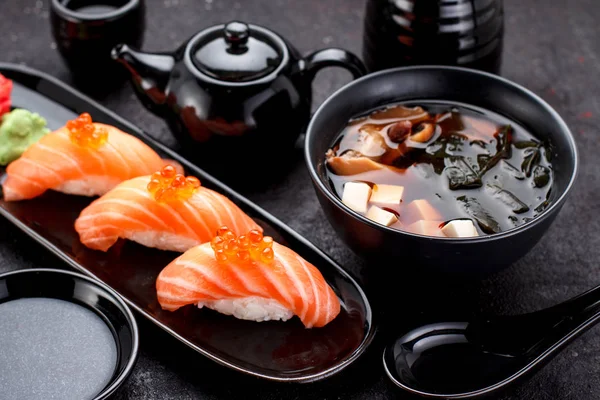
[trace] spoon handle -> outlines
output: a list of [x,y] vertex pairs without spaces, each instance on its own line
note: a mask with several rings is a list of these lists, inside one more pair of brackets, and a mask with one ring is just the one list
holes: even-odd
[[471,340],[475,341],[487,350],[499,354],[514,356],[521,356],[552,352],[565,346],[600,320],[600,285],[592,289],[569,300],[549,308],[532,313],[516,316],[496,317],[482,321],[470,323],[467,329],[467,333]]
[[548,309],[547,312],[555,309],[559,312],[561,311],[565,314],[571,315],[573,316],[587,314],[585,315],[596,314],[600,309],[600,285],[599,285],[565,302]]
[[[555,319],[554,330],[558,336],[562,337],[566,340],[572,339],[578,334],[582,333],[599,320],[600,316],[600,285],[565,302],[545,310],[540,311],[539,314],[546,317],[549,320]],[[568,335],[576,335],[571,338],[567,338]]]

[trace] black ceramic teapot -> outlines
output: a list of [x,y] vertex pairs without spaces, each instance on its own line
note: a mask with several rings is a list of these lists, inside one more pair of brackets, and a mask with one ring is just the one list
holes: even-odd
[[341,49],[331,48],[320,50],[304,57],[282,37],[263,27],[235,21],[224,25],[214,26],[197,33],[173,53],[144,53],[121,43],[112,50],[112,57],[126,66],[131,73],[134,87],[145,107],[165,119],[181,144],[182,152],[202,167],[222,178],[232,174],[222,174],[224,169],[243,176],[257,172],[252,166],[261,167],[286,157],[309,120],[312,96],[311,83],[317,72],[324,67],[339,66],[348,69],[356,79],[366,73],[363,63],[353,54]]

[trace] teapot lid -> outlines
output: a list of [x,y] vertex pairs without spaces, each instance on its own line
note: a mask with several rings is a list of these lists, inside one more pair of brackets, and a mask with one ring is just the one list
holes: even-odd
[[240,83],[258,80],[275,71],[282,63],[286,54],[285,45],[281,39],[266,29],[248,25],[238,21],[233,21],[223,26],[210,28],[198,34],[190,43],[188,53],[193,65],[204,74],[216,80],[235,83]]

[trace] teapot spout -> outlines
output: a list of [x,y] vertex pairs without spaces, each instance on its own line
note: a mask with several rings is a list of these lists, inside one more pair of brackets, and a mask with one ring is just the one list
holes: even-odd
[[174,57],[170,54],[164,53],[146,53],[135,50],[125,44],[119,44],[112,49],[111,54],[112,59],[122,64],[131,72],[132,82],[137,94],[144,106],[156,114],[161,115],[166,99],[166,89],[175,61]]

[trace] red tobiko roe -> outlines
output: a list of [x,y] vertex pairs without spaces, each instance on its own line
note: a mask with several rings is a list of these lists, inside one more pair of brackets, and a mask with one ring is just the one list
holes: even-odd
[[0,116],[1,116],[10,111],[11,107],[11,95],[13,84],[13,82],[9,79],[0,74]]

